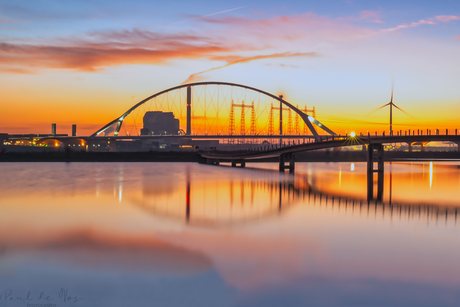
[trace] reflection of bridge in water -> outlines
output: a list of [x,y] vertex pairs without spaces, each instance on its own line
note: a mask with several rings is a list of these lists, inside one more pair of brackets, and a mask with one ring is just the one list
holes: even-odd
[[[331,137],[317,138],[315,142],[300,144],[296,144],[289,146],[263,146],[254,150],[234,151],[205,151],[201,152],[201,156],[207,159],[207,164],[218,165],[222,162],[231,162],[232,167],[239,165],[244,168],[247,161],[256,161],[262,159],[275,157],[279,157],[279,171],[284,172],[287,168],[291,174],[294,173],[295,165],[295,154],[310,151],[344,147],[352,145],[361,145],[367,152],[367,197],[368,201],[375,199],[382,201],[383,194],[384,174],[384,144],[407,142],[408,144],[438,141],[444,141],[460,143],[460,135],[410,135],[386,136],[372,136],[369,134],[365,137],[339,137],[332,135]],[[377,194],[374,198],[374,189],[375,181],[374,174],[377,174]],[[455,157],[459,160],[460,156]]]
[[317,206],[346,214],[372,216],[384,218],[388,216],[393,219],[425,221],[429,224],[443,222],[456,225],[458,212],[460,207],[425,203],[417,204],[410,204],[398,202],[383,202],[375,200],[369,201],[365,198],[351,197],[322,192],[310,184],[308,175],[300,175],[294,176],[288,175],[282,176],[277,180],[273,179],[273,170],[250,170],[267,174],[265,178],[250,180],[231,180],[222,188],[217,188],[215,198],[207,204],[203,204],[203,200],[193,200],[193,194],[199,194],[207,192],[200,187],[193,189],[195,184],[188,173],[186,179],[184,205],[178,207],[177,204],[158,203],[154,200],[133,201],[135,205],[152,215],[180,221],[185,221],[191,225],[206,227],[224,227],[250,223],[275,218],[292,209],[299,206]]

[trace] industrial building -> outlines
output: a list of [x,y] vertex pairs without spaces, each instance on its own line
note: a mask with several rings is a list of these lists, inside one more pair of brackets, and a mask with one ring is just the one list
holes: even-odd
[[179,135],[179,119],[175,119],[173,112],[149,111],[144,114],[143,120],[143,127],[140,132],[141,135]]

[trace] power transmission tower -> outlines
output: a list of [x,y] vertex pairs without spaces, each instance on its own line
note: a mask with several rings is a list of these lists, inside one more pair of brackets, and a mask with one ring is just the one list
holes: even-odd
[[[256,120],[254,101],[250,106],[249,104],[245,105],[243,100],[241,104],[236,104],[232,103],[232,109],[233,111],[233,107],[241,107],[241,115],[240,132],[241,136],[246,134],[245,125],[245,108],[250,108],[252,109],[251,120],[251,132],[249,133],[254,133],[255,135],[255,118]],[[234,114],[233,116],[233,126],[234,124]],[[231,115],[232,117],[232,112]]]
[[256,117],[254,101],[253,101],[251,105],[251,121],[250,134],[252,135],[256,135]]
[[[295,134],[299,134],[300,132],[299,124],[299,120],[300,116],[296,113],[295,118],[295,128],[294,130]],[[298,108],[298,104],[296,107]]]
[[287,130],[288,135],[292,135],[292,115],[291,110],[289,107],[288,116],[288,125],[287,129],[288,131]]
[[241,113],[240,128],[240,135],[245,135],[245,108],[244,101],[242,101],[241,109]]
[[272,101],[269,116],[268,133],[269,135],[273,135],[274,133],[274,124],[273,107],[273,103]]
[[233,135],[233,134],[235,131],[235,123],[234,108],[234,104],[232,99],[231,105],[230,116],[229,131],[229,135]]

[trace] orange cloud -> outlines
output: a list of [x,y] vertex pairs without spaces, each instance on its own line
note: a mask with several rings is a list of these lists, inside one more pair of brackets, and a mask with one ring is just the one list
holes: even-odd
[[213,68],[193,74],[189,76],[187,80],[185,80],[182,84],[190,83],[193,82],[197,82],[204,79],[200,75],[207,72],[227,67],[235,64],[248,62],[256,60],[272,58],[298,57],[303,56],[316,56],[316,52],[301,53],[297,53],[283,52],[285,53],[280,53],[265,55],[252,56],[248,57],[238,56],[215,56],[210,58],[213,60],[224,61],[228,63],[225,65]]
[[[218,52],[229,51],[229,49],[212,44],[207,44],[203,46],[197,46],[190,44],[179,43],[163,44],[169,47],[163,46],[158,49],[154,49],[139,47],[132,47],[126,48],[100,45],[96,46],[55,46],[37,45],[39,46],[20,44],[0,43],[0,70],[8,72],[30,72],[38,68],[48,68],[71,69],[82,71],[95,71],[104,67],[127,64],[160,64],[173,59],[193,59],[206,57]],[[30,68],[25,70],[24,66]]]

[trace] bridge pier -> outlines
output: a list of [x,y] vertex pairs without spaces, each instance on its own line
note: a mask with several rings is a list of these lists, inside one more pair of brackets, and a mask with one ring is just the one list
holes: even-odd
[[[294,173],[295,167],[295,163],[294,154],[293,153],[289,153],[285,154],[281,154],[279,157],[279,171],[284,173],[285,169],[289,169],[289,171],[292,175]],[[288,162],[287,166],[286,163],[286,162]]]
[[237,167],[237,163],[238,165],[239,163],[241,168],[245,168],[245,160],[233,160],[231,166],[233,167]]
[[[377,184],[377,201],[382,201],[383,197],[384,179],[384,149],[383,144],[369,144],[368,147],[367,175],[368,201],[374,200],[374,173],[378,173]],[[375,169],[375,164],[377,164],[377,169]]]

